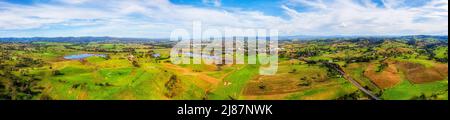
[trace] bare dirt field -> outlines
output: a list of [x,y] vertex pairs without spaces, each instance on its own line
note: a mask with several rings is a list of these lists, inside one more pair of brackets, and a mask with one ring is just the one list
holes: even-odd
[[388,62],[388,66],[381,71],[380,72],[376,72],[377,67],[378,63],[373,63],[368,66],[364,73],[364,75],[374,82],[378,87],[383,88],[389,88],[395,85],[401,81],[401,77],[399,72],[395,64]]
[[425,83],[442,80],[446,78],[444,77],[447,77],[448,71],[448,66],[445,64],[441,64],[437,63],[435,64],[431,67],[426,67],[423,65],[417,63],[405,62],[397,62],[398,67],[405,73],[407,79],[416,84]]

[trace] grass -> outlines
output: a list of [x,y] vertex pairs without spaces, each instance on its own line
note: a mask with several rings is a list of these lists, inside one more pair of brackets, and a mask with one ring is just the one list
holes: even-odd
[[[123,79],[127,77],[128,76],[132,76],[130,75],[134,68],[128,67],[126,68],[108,68],[99,70],[99,72],[98,72],[103,78],[105,82],[116,82],[114,83],[121,82],[117,80],[119,79]],[[134,77],[140,74],[135,73]]]
[[339,78],[337,79],[333,79],[337,84],[332,86],[324,87],[317,87],[303,91],[295,93],[292,94],[286,97],[285,98],[285,99],[290,100],[327,100],[336,99],[344,95],[357,91],[358,89],[348,82],[343,78]]
[[239,98],[243,88],[244,88],[247,82],[254,76],[258,74],[259,72],[259,65],[247,65],[241,69],[231,74],[224,79],[226,81],[230,82],[231,84],[227,86],[223,85],[223,84],[213,91],[213,94],[209,97],[212,99],[229,99],[229,96],[234,97],[232,98],[237,99]]
[[403,61],[406,62],[410,62],[419,64],[423,65],[428,68],[431,67],[433,67],[435,62],[428,60],[420,59],[416,59],[412,58],[408,59],[395,58],[395,60]]
[[[167,91],[165,84],[173,74],[159,68],[157,64],[147,63],[143,63],[141,67],[139,68],[129,66],[124,68],[120,65],[115,65],[114,60],[101,60],[103,61],[93,63],[93,66],[97,65],[108,66],[104,68],[87,67],[90,65],[73,64],[61,69],[64,73],[69,72],[72,74],[66,74],[62,76],[52,76],[50,80],[45,81],[47,86],[51,86],[51,90],[46,93],[56,99],[70,100],[81,99],[102,100],[106,99],[111,100],[131,100],[135,99],[144,100],[154,100],[169,99],[164,95]],[[178,76],[181,82],[182,91],[173,98],[170,99],[202,99],[205,93],[205,89],[203,87],[205,83],[194,77],[186,76]],[[98,84],[105,84],[106,82],[112,86],[101,86]],[[73,87],[77,85],[81,85],[81,87],[75,88]],[[59,64],[65,64],[67,63],[61,62]],[[85,67],[89,69],[80,69]]]
[[296,100],[303,99],[303,97],[308,96],[314,95],[322,92],[326,92],[328,91],[329,93],[330,89],[331,88],[315,88],[317,89],[312,89],[301,92],[295,93],[290,95],[286,97],[286,99],[291,100]]
[[435,50],[433,51],[435,55],[436,58],[440,58],[440,59],[444,58],[448,58],[448,46],[442,46],[440,47],[439,47]]
[[309,57],[308,60],[319,61],[319,60],[330,61],[333,59],[329,57],[317,56],[313,56],[315,57]]
[[375,85],[366,77],[364,75],[364,71],[367,67],[367,63],[352,63],[354,64],[349,64],[348,67],[344,68],[345,71],[355,80],[363,86],[366,86],[373,91],[379,91],[380,89]]
[[[128,66],[128,62],[112,62],[115,61],[121,61],[119,60],[101,60],[98,62],[92,62],[93,66],[103,66],[95,68],[99,70],[93,70],[94,68],[83,70],[73,66],[65,67],[63,71],[72,71],[78,73],[53,78],[50,85],[54,88],[48,93],[57,99],[95,99],[93,100],[110,99],[114,100],[119,99],[126,99],[153,100],[168,99],[164,95],[167,91],[164,85],[173,73],[167,72],[157,67],[157,64],[147,63],[143,63],[141,67],[139,68]],[[205,89],[198,86],[198,85],[205,84],[193,77],[183,76],[177,76],[181,81],[181,86],[184,90],[172,99],[201,99],[205,92]],[[82,84],[86,82],[86,86],[81,88],[73,88],[73,85],[78,84]],[[102,86],[98,86],[99,83],[108,83],[114,85],[108,87]],[[58,78],[68,81],[67,83],[57,83]],[[85,98],[79,98],[86,93]],[[90,68],[86,64],[84,67]],[[64,95],[64,91],[69,95]],[[77,66],[84,66],[82,65],[74,65]],[[96,57],[94,61],[98,60]]]
[[[106,60],[100,57],[87,57],[88,64],[82,64],[78,61],[64,61],[52,63],[53,69],[49,71],[58,70],[65,75],[56,76],[50,75],[40,84],[49,88],[45,93],[56,99],[68,100],[85,99],[99,100],[110,99],[114,100],[117,99],[167,99],[164,95],[164,84],[169,78],[170,74],[154,67],[153,69],[145,69],[150,68],[151,64],[145,64],[140,68],[131,67],[133,66],[127,60],[119,59]],[[106,82],[112,86],[101,86],[98,84],[105,84]]]
[[99,67],[104,68],[116,68],[131,67],[133,66],[128,60],[124,59],[111,59],[113,60],[109,60],[97,63],[96,65]]
[[102,57],[97,56],[94,56],[86,58],[87,61],[91,63],[97,63],[105,61],[106,59]]
[[[73,67],[69,67],[65,70],[75,71],[79,73],[77,74],[66,75],[59,77],[53,77],[49,82],[52,88],[49,94],[53,97],[57,99],[94,99],[92,100],[110,99],[165,99],[164,95],[164,84],[169,78],[170,74],[159,70],[147,70],[136,68],[108,68],[102,69],[97,72],[91,72],[85,71],[78,69],[74,69]],[[98,83],[108,83],[113,86],[99,86]],[[81,87],[74,89],[73,85],[86,84]],[[60,80],[67,81],[64,83],[58,82]],[[79,97],[86,93],[85,97]]]
[[146,100],[161,99],[166,99],[164,95],[164,84],[169,78],[170,74],[157,70],[152,70],[146,71],[142,70],[138,70],[138,71],[135,76],[130,76],[126,78],[127,80],[125,81],[121,91],[120,91],[116,94],[112,94],[114,95],[113,99],[142,99]]
[[171,98],[173,99],[180,100],[187,100],[185,99],[192,100],[200,100],[207,95],[204,94],[206,94],[205,89],[206,91],[207,84],[206,82],[193,77],[187,76],[181,76],[178,78],[182,80],[181,82],[182,84],[183,92],[178,94],[175,98]]
[[60,70],[60,72],[64,74],[65,75],[75,75],[89,72],[91,71],[87,68],[80,66],[69,66],[67,67],[66,67]]
[[154,52],[160,54],[161,56],[161,58],[167,58],[171,55],[170,54],[171,49],[154,49]]
[[208,75],[215,78],[221,78],[227,74],[227,73],[232,72],[234,71],[232,70],[238,69],[238,66],[235,66],[231,67],[223,67],[221,71],[211,71],[206,74]]
[[192,69],[193,70],[197,71],[202,72],[202,71],[211,70],[211,66],[213,70],[215,67],[215,65],[198,64],[180,64],[179,66]]
[[[125,58],[130,53],[111,53],[111,59],[107,60],[101,57],[92,57],[86,58],[87,63],[83,63],[77,60],[68,60],[60,59],[65,55],[83,53],[87,51],[80,51],[73,49],[68,49],[63,46],[64,44],[77,49],[87,48],[91,49],[96,48],[111,50],[122,50],[122,48],[135,48],[139,52],[147,52],[148,50],[145,45],[129,44],[115,44],[93,43],[88,45],[64,43],[41,42],[37,42],[32,44],[46,45],[46,48],[36,49],[30,53],[23,51],[14,51],[15,56],[12,57],[11,64],[18,62],[13,60],[24,56],[41,59],[47,63],[42,67],[29,69],[29,73],[42,79],[41,85],[45,87],[44,94],[48,95],[55,99],[70,100],[84,99],[97,100],[164,100],[168,99],[183,100],[199,100],[206,96],[206,91],[211,91],[207,99],[219,100],[230,99],[230,97],[237,99],[245,99],[244,90],[249,90],[250,85],[259,72],[260,65],[241,65],[223,66],[220,71],[216,70],[216,66],[212,65],[179,65],[185,68],[195,70],[200,74],[205,74],[221,80],[221,78],[232,84],[224,85],[222,81],[217,84],[213,84],[195,76],[195,75],[173,72],[169,71],[160,64],[153,62],[148,62],[147,58],[137,58],[141,67],[135,67]],[[326,68],[316,65],[307,65],[300,61],[285,59],[280,59],[277,76],[270,78],[258,77],[262,80],[281,80],[274,83],[286,82],[273,88],[266,88],[269,90],[280,90],[275,88],[282,85],[283,90],[292,90],[288,88],[291,84],[296,91],[289,93],[282,93],[271,96],[280,99],[297,100],[310,99],[327,100],[334,99],[359,90],[343,78],[332,78],[322,83],[314,81],[309,88],[300,89],[294,84],[304,77],[309,80],[313,80],[313,77],[321,78],[326,76]],[[388,100],[407,100],[422,95],[430,96],[439,92],[437,99],[444,100],[448,100],[448,81],[447,79],[430,83],[422,84],[413,84],[404,79],[398,84],[391,88],[385,89],[382,98]],[[329,61],[336,58],[344,58],[361,56],[366,49],[358,49],[354,51],[350,50],[344,51],[333,48],[338,53],[330,52],[321,52],[320,56],[306,58],[312,60],[325,60]],[[369,85],[371,81],[363,76],[363,72],[366,67],[363,63],[354,63],[360,65],[357,67],[349,68],[345,67],[347,73],[364,86],[365,85],[372,89],[377,88]],[[404,54],[406,57],[400,56],[395,60],[419,63],[428,67],[432,66],[436,63],[431,60],[426,60],[427,56],[419,56],[415,54]],[[181,89],[174,98],[169,98],[165,96],[168,91],[165,85],[172,75],[176,75],[179,80]],[[377,50],[383,50],[389,48],[401,47],[406,48],[403,43],[391,42],[379,47]],[[447,47],[438,47],[434,52],[437,58],[447,57]],[[162,58],[168,58],[170,53],[170,48],[153,49],[155,53],[161,54]],[[59,70],[63,75],[55,76],[51,73],[55,70]],[[314,48],[321,48],[321,45],[315,45]],[[21,75],[18,70],[14,74]],[[338,62],[338,64],[343,65],[343,61]],[[258,97],[266,99],[264,95]],[[348,44],[348,46],[353,46],[356,44]],[[105,87],[105,83],[111,84]],[[252,57],[245,57],[246,60]],[[290,73],[294,68],[295,72]]]
[[[445,80],[422,84],[413,84],[408,81],[409,80],[404,80],[400,83],[394,87],[385,90],[382,96],[383,99],[390,100],[408,100],[414,97],[417,97],[423,94],[426,96],[429,96],[437,92],[447,92],[443,95],[440,96],[443,96],[448,95],[448,79]],[[448,100],[448,96],[446,97],[442,97],[439,99],[443,99]]]

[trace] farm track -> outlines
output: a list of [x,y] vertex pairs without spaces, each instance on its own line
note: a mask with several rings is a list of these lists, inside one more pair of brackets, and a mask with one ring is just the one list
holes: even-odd
[[194,76],[199,78],[200,79],[205,81],[214,85],[217,85],[220,81],[219,79],[212,77],[202,73],[198,73],[194,72],[190,69],[181,67],[176,65],[164,63],[163,65],[167,68],[173,70],[178,72],[176,73],[182,73],[182,75]]
[[237,67],[237,69],[233,69],[232,71],[227,73],[220,78],[219,79],[223,81],[224,79],[233,73],[235,73],[235,72],[240,70],[246,66],[240,66],[242,67]]

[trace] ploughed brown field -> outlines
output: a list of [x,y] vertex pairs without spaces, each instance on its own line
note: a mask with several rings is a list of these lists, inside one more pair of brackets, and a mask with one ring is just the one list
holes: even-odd
[[448,65],[444,64],[437,63],[434,65],[430,67],[426,67],[423,65],[417,63],[405,62],[397,62],[396,64],[400,69],[402,71],[405,73],[407,79],[413,83],[419,84],[442,80],[446,78],[448,73]]
[[427,67],[423,65],[418,63],[399,61],[388,60],[384,61],[389,65],[380,72],[375,71],[378,64],[370,64],[366,70],[365,69],[364,75],[374,82],[378,87],[383,88],[389,88],[394,86],[402,80],[402,75],[406,79],[415,84],[420,84],[432,82],[442,80],[446,78],[448,73],[448,65],[440,63],[434,63],[433,66]]
[[376,70],[377,64],[370,64],[367,68],[364,73],[364,75],[374,82],[378,87],[383,88],[387,88],[391,87],[395,85],[401,81],[401,77],[399,71],[396,66],[395,64],[388,62],[388,66],[381,71],[380,72],[376,72]]

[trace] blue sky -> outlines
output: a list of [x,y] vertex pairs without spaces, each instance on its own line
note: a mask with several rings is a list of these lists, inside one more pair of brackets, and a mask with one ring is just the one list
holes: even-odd
[[242,28],[278,29],[281,35],[404,35],[417,34],[448,35],[448,0],[443,0],[0,0],[0,37],[33,37],[88,36],[138,37],[155,38],[167,38],[174,29],[191,29],[193,20],[201,22],[204,29]]

